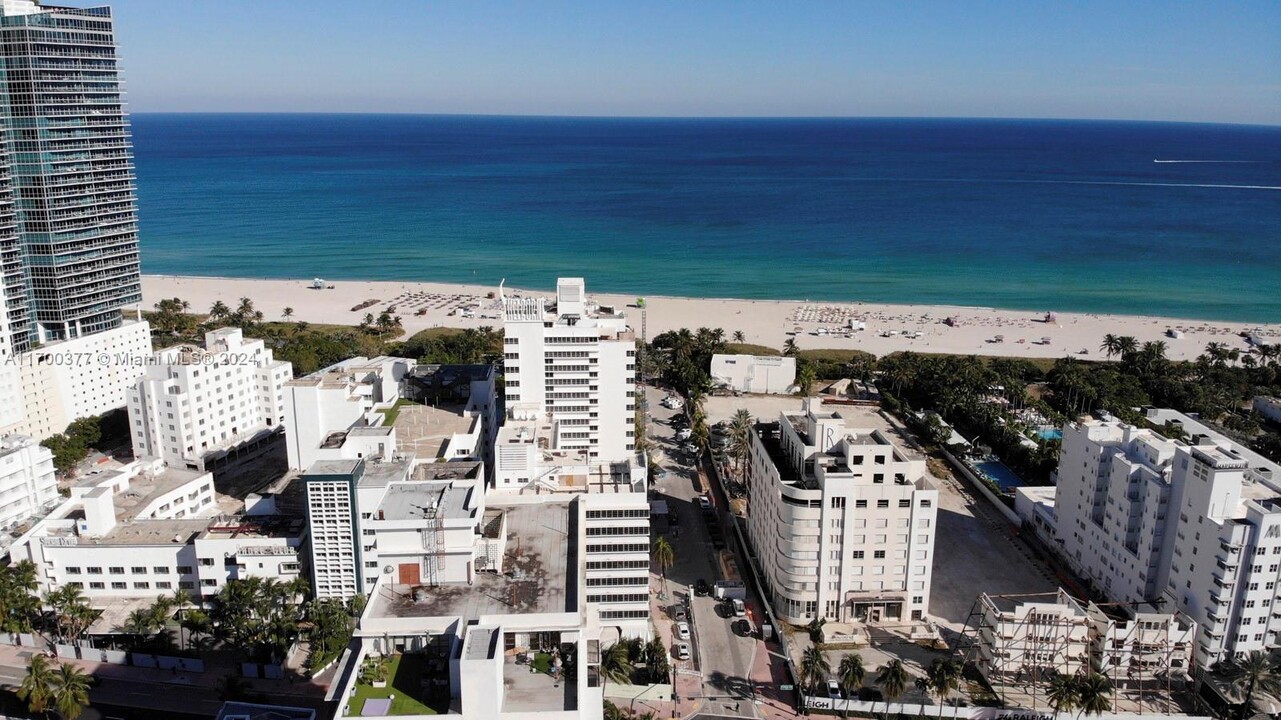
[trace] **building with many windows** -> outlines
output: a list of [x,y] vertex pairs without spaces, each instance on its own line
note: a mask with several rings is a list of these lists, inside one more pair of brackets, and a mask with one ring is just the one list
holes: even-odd
[[938,497],[935,481],[927,474],[925,457],[892,439],[897,430],[870,409],[852,406],[825,406],[820,399],[806,398],[801,413],[781,413],[777,422],[759,423],[754,431],[746,476],[749,501],[748,534],[762,565],[763,575],[777,615],[786,622],[802,625],[818,617],[841,622],[896,622],[922,619],[928,613]]
[[1065,426],[1054,511],[1057,525],[1053,533],[1064,559],[1100,593],[1115,601],[1166,601],[1199,625],[1195,659],[1202,668],[1236,654],[1274,646],[1281,627],[1281,613],[1273,610],[1281,580],[1281,466],[1235,444],[1194,419],[1169,410],[1149,410],[1146,418],[1152,426],[1173,428],[1187,440],[1169,440],[1153,430],[1136,428],[1114,420],[1071,423]]
[[26,352],[36,343],[78,338],[121,326],[121,309],[141,302],[134,164],[110,9],[43,6],[34,0],[6,0],[0,10],[0,114],[5,151],[0,160],[0,273],[15,352]]
[[[504,318],[505,400],[508,421],[545,425],[544,449],[579,455],[585,465],[625,461],[635,455],[635,369],[636,339],[623,314],[608,306],[602,306],[588,300],[582,278],[559,278],[554,302],[538,297],[501,297]],[[532,467],[513,456],[509,461],[495,457],[496,484],[499,489],[514,488],[538,481]]]
[[9,528],[29,518],[42,508],[47,508],[61,500],[55,475],[52,452],[28,436],[9,435],[0,437],[0,528]]
[[222,514],[215,500],[211,473],[164,467],[159,461],[135,462],[117,471],[88,476],[71,488],[71,496],[11,545],[10,554],[12,561],[31,560],[35,565],[41,593],[71,584],[78,586],[95,606],[118,599],[154,600],[154,596],[185,588],[198,600],[214,595],[231,579],[255,576],[289,580],[301,574],[299,552],[305,539],[303,522],[274,514],[274,503],[251,497],[244,514],[232,516]]
[[261,441],[279,430],[285,418],[284,386],[293,375],[290,362],[276,360],[260,339],[244,340],[241,329],[228,327],[206,333],[204,349],[182,344],[156,353],[145,366],[145,373],[130,390],[128,408],[135,457],[159,457],[172,466],[200,470],[232,448]]

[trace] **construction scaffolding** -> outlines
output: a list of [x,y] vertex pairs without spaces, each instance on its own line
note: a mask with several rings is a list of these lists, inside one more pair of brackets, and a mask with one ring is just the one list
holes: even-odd
[[443,520],[437,505],[433,503],[423,508],[424,516],[427,521],[427,527],[422,530],[423,547],[425,551],[424,560],[426,575],[423,579],[428,586],[434,587],[439,586],[444,574],[445,552],[445,542]]
[[1082,603],[1060,589],[1057,593],[991,595],[981,594],[974,602],[956,649],[966,664],[974,666],[1005,705],[1021,706],[1030,702],[1032,710],[1051,707],[1044,695],[1054,677],[1099,673],[1108,678],[1113,689],[1113,707],[1127,706],[1130,711],[1170,712],[1175,689],[1182,690],[1189,676],[1195,624],[1179,613],[1163,613],[1149,603]]

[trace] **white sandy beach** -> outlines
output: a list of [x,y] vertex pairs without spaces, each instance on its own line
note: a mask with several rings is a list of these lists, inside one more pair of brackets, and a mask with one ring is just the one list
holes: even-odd
[[[735,331],[743,331],[746,342],[781,348],[786,339],[794,336],[800,348],[860,349],[879,356],[898,351],[1028,357],[1062,357],[1070,354],[1085,359],[1103,359],[1099,347],[1105,334],[1132,335],[1139,341],[1166,341],[1168,357],[1190,360],[1202,353],[1207,343],[1218,342],[1243,351],[1249,347],[1240,333],[1247,331],[1275,340],[1281,338],[1281,324],[1265,325],[1134,316],[1056,313],[1052,323],[1045,322],[1045,312],[940,306],[691,298],[645,296],[648,336],[683,327],[720,327],[730,339]],[[275,280],[144,275],[143,280],[144,310],[163,298],[178,297],[189,302],[193,311],[204,312],[218,299],[234,309],[241,297],[249,297],[268,320],[283,320],[283,309],[292,306],[294,321],[357,325],[367,312],[376,315],[394,305],[408,334],[432,327],[501,326],[496,301],[485,297],[497,287],[416,282],[332,281],[333,289],[311,289],[311,280]],[[640,311],[634,306],[637,296],[591,294],[591,277],[586,283],[593,300],[625,309],[638,334],[641,326]],[[527,291],[507,287],[507,294],[552,296],[550,291]],[[845,335],[850,319],[866,323],[866,329]],[[463,306],[478,306],[471,318],[454,311]],[[357,312],[350,308],[373,298],[379,303]],[[1182,331],[1182,339],[1166,336],[1169,330]],[[943,323],[953,317],[954,326]]]

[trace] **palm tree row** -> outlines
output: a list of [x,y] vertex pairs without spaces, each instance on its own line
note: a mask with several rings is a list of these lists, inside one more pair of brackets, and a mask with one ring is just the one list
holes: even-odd
[[1052,677],[1046,697],[1056,713],[1077,711],[1079,715],[1100,715],[1111,710],[1112,685],[1106,677],[1096,672],[1076,675],[1059,674]]
[[283,657],[296,636],[301,612],[301,603],[308,590],[307,582],[301,578],[287,582],[281,582],[271,578],[252,577],[231,580],[211,599],[209,616],[213,622],[216,637],[243,651],[256,661],[275,662]]

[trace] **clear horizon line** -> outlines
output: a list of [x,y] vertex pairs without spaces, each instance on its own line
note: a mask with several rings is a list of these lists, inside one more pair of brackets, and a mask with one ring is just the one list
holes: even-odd
[[1119,118],[997,116],[903,115],[629,115],[525,113],[487,113],[396,111],[275,110],[143,110],[128,112],[132,116],[143,115],[365,115],[376,116],[389,115],[417,117],[566,119],[591,120],[682,120],[686,121],[727,120],[937,120],[974,121],[1128,123],[1194,125],[1219,125],[1270,128],[1281,128],[1281,123],[1201,120],[1166,120]]

